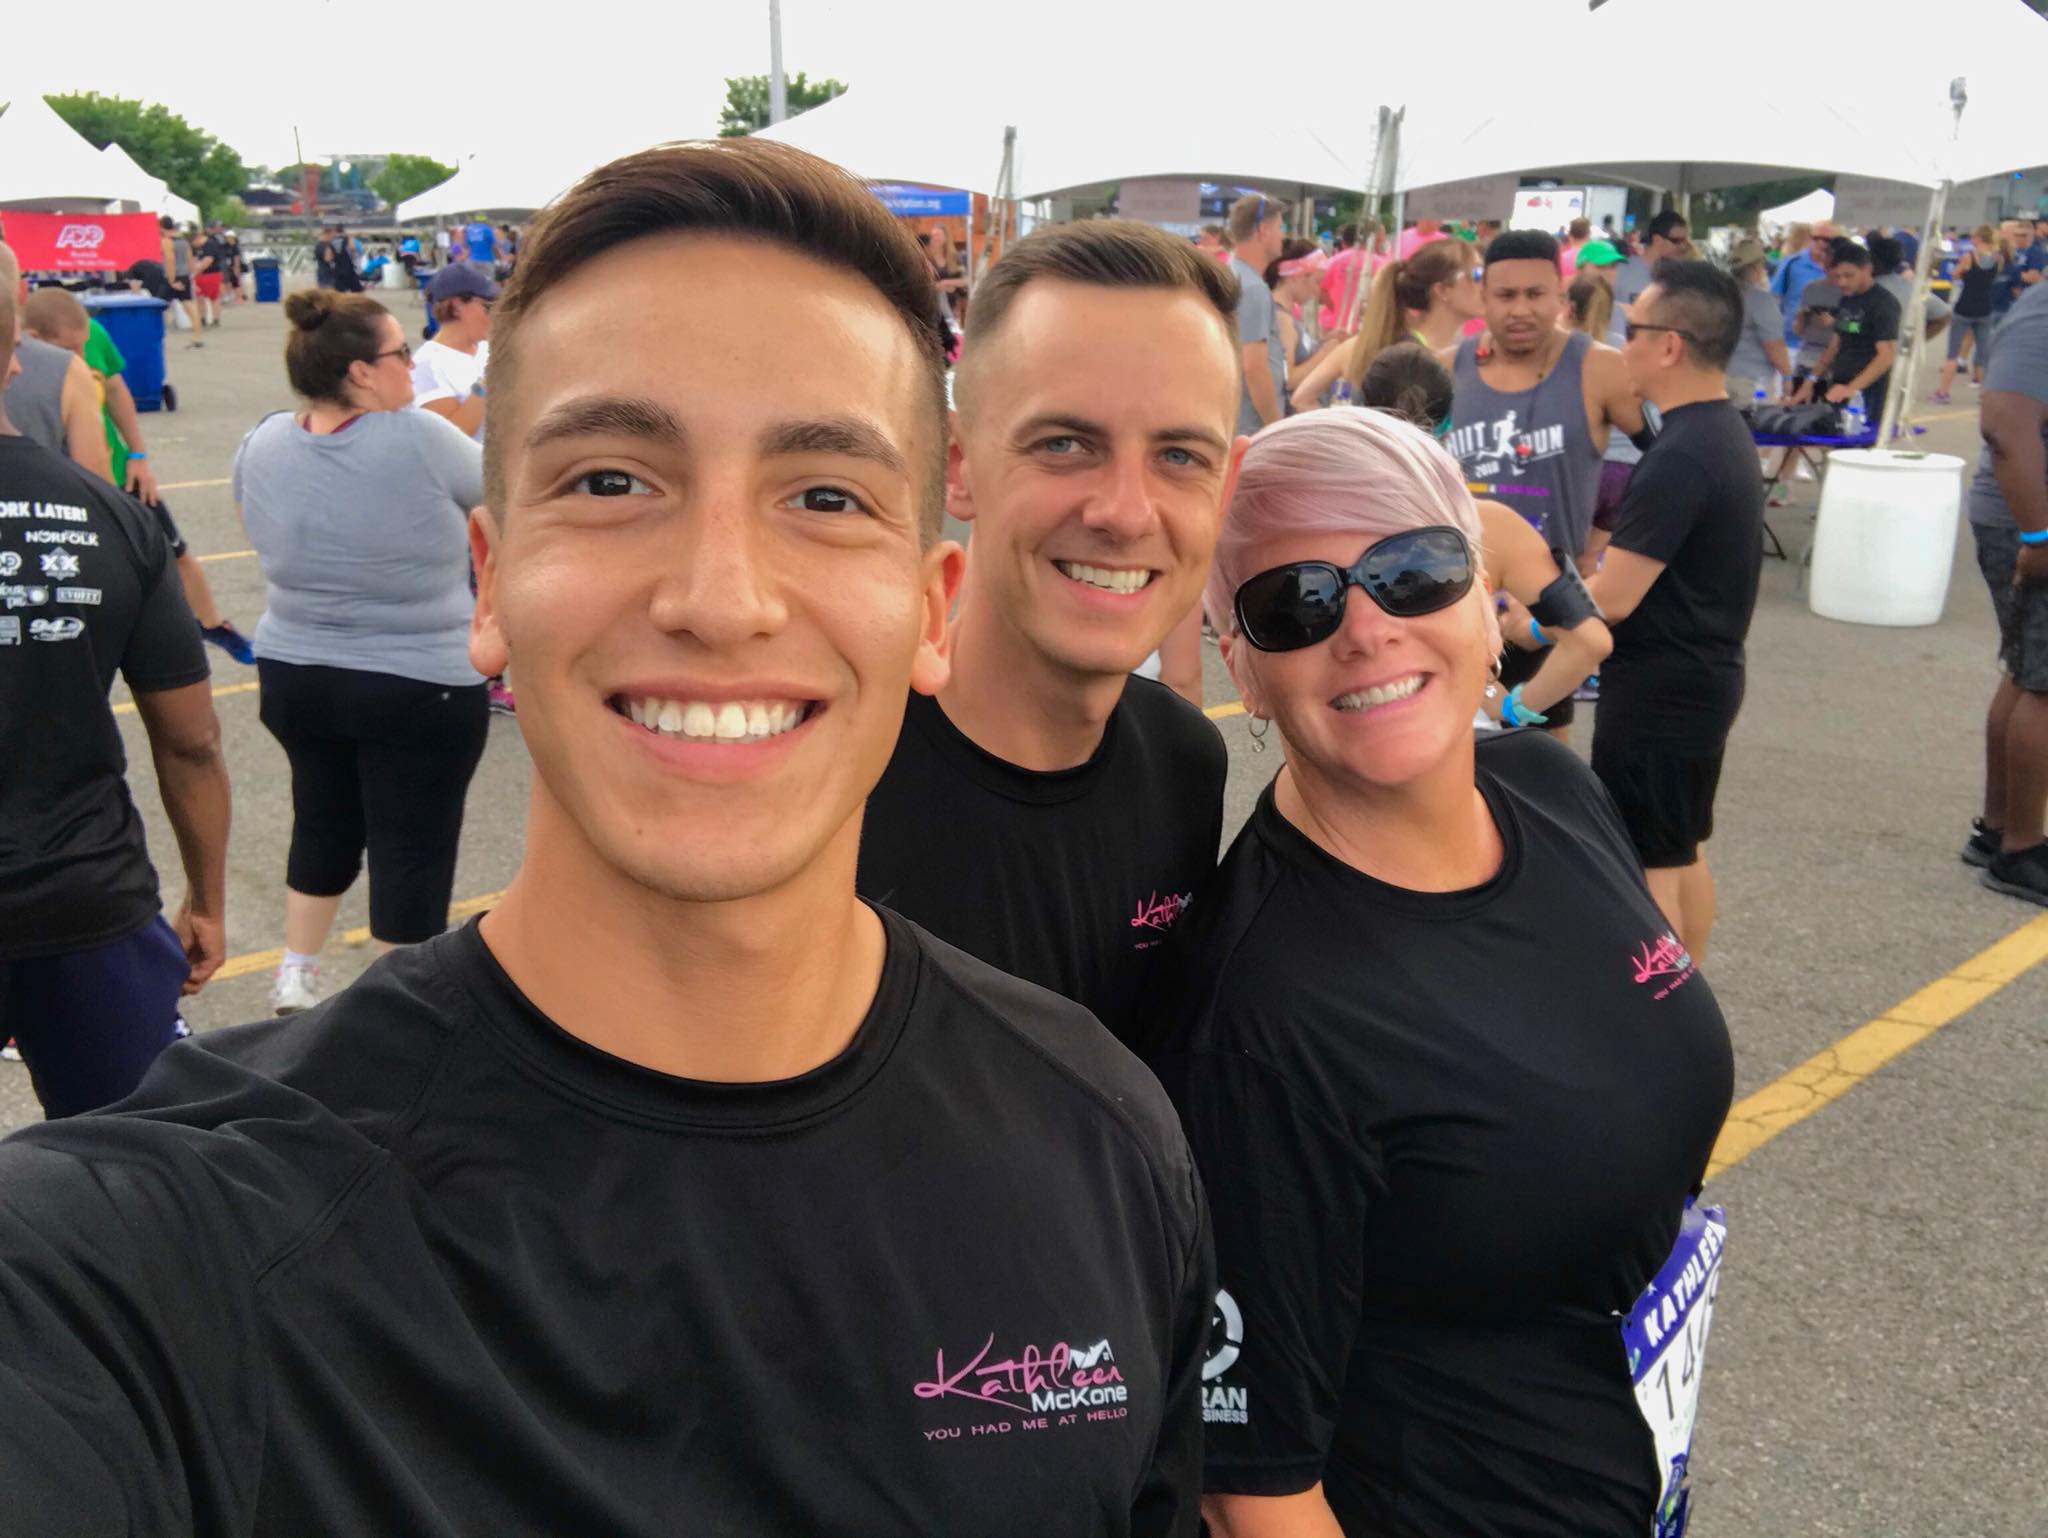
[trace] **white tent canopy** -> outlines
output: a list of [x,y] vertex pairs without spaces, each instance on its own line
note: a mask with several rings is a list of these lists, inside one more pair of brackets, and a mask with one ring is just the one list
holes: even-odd
[[[1511,76],[1495,77],[1485,93],[1445,92],[1409,82],[1379,100],[1407,109],[1394,185],[1406,189],[1513,171],[1693,192],[1804,171],[1853,174],[1924,187],[2048,163],[2048,118],[2039,111],[2039,82],[2048,76],[2048,26],[2020,0],[1945,0],[1940,21],[1903,44],[1895,28],[1845,26],[1822,7],[1786,7],[1781,0],[1723,0],[1708,12],[1685,11],[1658,0],[1612,0],[1595,11],[1561,7],[1556,16],[1525,17],[1520,30],[1530,41]],[[1643,60],[1682,47],[1687,77],[1715,83],[1709,97],[1683,106],[1653,92],[1617,97],[1592,89],[1559,89],[1559,82],[1638,81]],[[1826,59],[1795,91],[1760,63],[1763,40],[1774,57]],[[1960,139],[1953,138],[1948,108],[1950,79],[1968,77],[1970,102]]]
[[0,207],[53,210],[103,211],[106,204],[123,198],[124,173],[70,126],[38,94],[17,94],[0,117]]
[[1795,223],[1810,224],[1833,219],[1836,205],[1835,194],[1825,189],[1817,189],[1782,205],[1762,210],[1758,217],[1764,227],[1780,228]]
[[988,193],[996,192],[1006,127],[1017,128],[1012,187],[1018,196],[1030,198],[1137,177],[1187,176],[1254,182],[1280,188],[1342,188],[1357,184],[1362,168],[1341,142],[1304,126],[1301,113],[1222,114],[1207,97],[1176,86],[1158,89],[1156,100],[1135,99],[1121,87],[1115,128],[1042,86],[1013,82],[979,86],[940,134],[914,106],[910,87],[880,82],[850,89],[840,97],[761,132],[760,136],[796,145],[841,165],[864,180],[909,182]]
[[453,177],[397,206],[396,217],[400,223],[445,219],[474,214],[527,215],[545,206],[588,173],[618,155],[644,146],[638,142],[617,142],[614,135],[595,140],[579,139],[575,148],[551,147],[515,152],[484,150],[464,160]]
[[100,153],[123,179],[117,201],[135,204],[137,210],[170,217],[181,225],[197,222],[200,214],[196,206],[172,193],[166,183],[152,176],[134,160],[118,142],[110,142]]

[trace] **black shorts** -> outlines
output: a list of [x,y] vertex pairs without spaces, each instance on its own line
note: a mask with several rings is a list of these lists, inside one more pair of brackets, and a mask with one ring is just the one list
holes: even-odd
[[[1526,650],[1511,644],[1505,648],[1499,682],[1503,690],[1525,683],[1535,676],[1550,655],[1550,649]],[[1546,727],[1563,727],[1571,725],[1575,716],[1575,700],[1568,694],[1544,711]]]
[[1595,732],[1590,764],[1616,806],[1645,868],[1683,867],[1697,861],[1700,846],[1712,837],[1714,805],[1725,749],[1671,749],[1618,741]]
[[170,299],[177,301],[191,301],[194,296],[190,276],[173,279],[170,284]]
[[1980,570],[1988,585],[1999,630],[1999,664],[2019,689],[2036,694],[2048,693],[2048,586],[2017,588],[2013,583],[2020,546],[2015,528],[1982,525],[1971,523]]

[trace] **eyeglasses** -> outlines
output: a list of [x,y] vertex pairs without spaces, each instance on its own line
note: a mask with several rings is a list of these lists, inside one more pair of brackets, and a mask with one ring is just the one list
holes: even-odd
[[1677,335],[1694,344],[1700,345],[1696,335],[1682,328],[1664,325],[1626,321],[1624,327],[1624,338],[1628,341],[1634,341],[1638,334],[1644,332],[1666,332]]
[[1395,534],[1370,545],[1349,569],[1322,560],[1291,563],[1256,574],[1240,585],[1233,600],[1238,629],[1256,650],[1281,653],[1312,646],[1335,634],[1342,622],[1351,586],[1360,587],[1386,614],[1409,619],[1442,610],[1465,596],[1475,580],[1471,549],[1461,531],[1451,526],[1432,526]]
[[375,362],[391,357],[397,357],[403,360],[408,366],[412,362],[413,354],[409,344],[402,344],[398,349],[374,353],[370,361]]

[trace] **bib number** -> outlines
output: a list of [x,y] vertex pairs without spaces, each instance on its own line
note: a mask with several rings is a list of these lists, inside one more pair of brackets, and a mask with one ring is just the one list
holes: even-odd
[[1689,1458],[1698,1405],[1701,1370],[1712,1319],[1727,1228],[1724,1209],[1688,1204],[1673,1250],[1623,1322],[1622,1336],[1639,1410],[1652,1434],[1660,1492],[1651,1532],[1653,1538],[1683,1538],[1689,1514]]

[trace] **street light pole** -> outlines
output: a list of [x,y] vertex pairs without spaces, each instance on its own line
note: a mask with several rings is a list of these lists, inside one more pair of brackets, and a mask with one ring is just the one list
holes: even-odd
[[783,63],[780,0],[769,0],[770,49],[769,116],[771,124],[783,122],[788,117],[786,84]]

